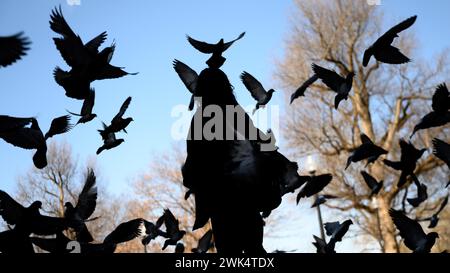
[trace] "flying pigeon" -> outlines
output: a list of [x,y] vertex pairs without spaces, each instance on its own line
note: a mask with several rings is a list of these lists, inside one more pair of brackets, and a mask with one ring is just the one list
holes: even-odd
[[361,133],[360,137],[362,145],[355,149],[348,159],[347,162],[345,169],[349,167],[352,162],[355,163],[366,159],[368,160],[366,166],[371,163],[375,162],[378,158],[380,156],[384,154],[387,154],[388,152],[382,148],[374,144],[370,138],[366,135]]
[[30,50],[29,46],[30,42],[28,38],[23,36],[23,32],[21,32],[11,36],[0,36],[0,67],[5,67],[10,65],[21,59],[22,57],[26,55],[26,51]]
[[266,91],[260,82],[250,74],[249,73],[244,71],[241,75],[240,77],[247,90],[249,91],[251,95],[257,102],[255,108],[252,113],[253,114],[261,107],[263,107],[269,102],[272,97],[272,96],[275,91],[274,89],[270,89]]
[[377,195],[379,191],[383,188],[383,181],[378,182],[376,179],[366,172],[365,171],[361,171],[361,175],[362,175],[365,182],[369,188],[370,188],[371,192],[370,196]]

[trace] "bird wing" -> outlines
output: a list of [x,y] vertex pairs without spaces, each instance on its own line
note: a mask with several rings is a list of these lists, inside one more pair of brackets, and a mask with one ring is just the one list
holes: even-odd
[[266,91],[263,87],[261,83],[249,73],[244,71],[241,75],[240,77],[243,83],[252,96],[255,100],[260,101],[264,99],[266,95]]
[[382,40],[391,40],[397,36],[397,34],[407,29],[412,26],[415,22],[417,18],[417,16],[413,16],[401,22],[390,29],[382,36],[379,38]]
[[138,219],[134,219],[127,222],[122,223],[113,231],[104,239],[104,243],[117,244],[126,242],[134,239],[137,237],[142,235],[142,231],[143,219],[139,218]]
[[36,234],[37,235],[52,235],[63,231],[68,228],[68,224],[66,219],[64,218],[54,217],[42,215],[38,215],[40,216],[35,217],[30,225],[32,233]]
[[365,182],[370,189],[374,189],[378,184],[378,181],[373,177],[371,175],[364,171],[361,171],[361,175],[363,176]]
[[209,249],[211,245],[211,242],[213,234],[212,230],[210,229],[201,237],[198,243],[198,245],[197,249],[203,251],[207,252]]
[[438,214],[445,208],[445,207],[448,203],[449,196],[447,195],[441,204],[439,210],[435,213]]
[[242,32],[237,38],[224,44],[223,49],[223,51],[227,50],[234,42],[244,37],[245,33],[246,32]]
[[29,128],[22,128],[6,133],[1,134],[0,137],[5,141],[17,147],[24,149],[36,149],[42,145],[45,145],[45,140],[43,136],[41,131]]
[[63,38],[53,38],[54,42],[61,55],[65,61],[69,66],[74,67],[81,65],[89,58],[86,51],[82,41],[80,37],[74,33],[68,24],[63,16],[61,6],[53,10],[51,15],[50,28],[57,33],[63,36]]
[[201,41],[199,41],[187,35],[188,42],[196,49],[201,52],[206,54],[210,54],[214,52],[216,46],[215,44],[211,44]]
[[97,195],[96,178],[95,174],[93,170],[89,168],[88,171],[84,186],[78,198],[77,204],[75,208],[77,213],[83,220],[87,220],[91,216],[95,210],[97,201]]
[[25,127],[26,126],[30,124],[32,120],[32,118],[21,118],[8,116],[4,115],[0,115],[0,133],[3,132],[12,130]]
[[124,101],[118,113],[113,119],[112,123],[117,120],[122,118],[126,111],[129,106],[132,99],[132,97],[130,96]]
[[331,182],[333,178],[331,174],[322,174],[324,175],[312,176],[310,181],[308,181],[305,185],[300,191],[297,196],[297,203],[299,202],[300,198],[305,197],[309,197],[315,194],[320,192],[322,190]]
[[169,236],[179,231],[179,222],[168,208],[165,211],[164,222],[166,227],[166,231],[169,235]]
[[62,234],[58,234],[56,238],[50,238],[30,237],[31,242],[43,250],[48,252],[51,253],[64,253],[68,252],[68,251],[65,246],[70,242],[70,238],[69,240],[65,235],[61,233]]
[[98,49],[102,43],[106,40],[107,36],[107,35],[106,31],[102,32],[102,33],[95,37],[87,43],[86,42],[85,47],[93,53],[98,53]]
[[290,104],[291,102],[291,105],[293,101],[300,96],[303,96],[306,89],[318,79],[317,75],[315,74],[303,83],[291,96]]
[[440,159],[446,163],[449,168],[450,168],[450,144],[447,143],[437,138],[435,138],[432,140],[433,146],[433,154]]
[[391,64],[402,64],[407,63],[411,61],[408,57],[401,53],[399,49],[393,46],[387,46],[383,48],[383,54],[377,55],[377,60],[384,63]]
[[27,37],[23,37],[23,31],[12,36],[0,37],[0,67],[5,67],[15,62],[21,58],[21,57],[26,55],[26,51],[29,50],[29,46],[30,42]]
[[87,115],[92,113],[95,102],[95,90],[92,88],[91,87],[89,94],[85,100],[84,99],[83,104],[80,113],[82,116]]
[[70,115],[66,115],[54,119],[52,120],[50,128],[48,132],[46,133],[45,138],[46,139],[50,138],[58,134],[62,134],[67,132],[72,129],[73,126],[70,123]]
[[448,89],[445,83],[443,83],[438,86],[432,98],[432,107],[435,112],[442,113],[446,113],[450,108],[450,100],[449,96],[450,96]]
[[96,75],[95,78],[97,80],[110,79],[114,79],[122,77],[128,75],[136,75],[139,73],[130,73],[123,70],[123,68],[114,66],[106,63]]
[[362,144],[370,144],[374,143],[372,141],[366,134],[362,133],[361,135],[360,133],[360,139]]
[[414,250],[416,249],[417,245],[421,240],[426,239],[426,235],[423,230],[419,223],[407,217],[403,212],[392,209],[390,209],[389,213],[393,221],[397,228],[400,232],[400,236],[404,239],[405,244],[409,249]]
[[345,80],[344,78],[339,75],[335,72],[331,70],[326,69],[315,64],[312,64],[312,68],[317,77],[321,79],[325,85],[326,85],[331,89],[336,92],[338,92],[340,87],[340,83],[344,82]]
[[198,74],[191,68],[189,66],[178,60],[174,60],[173,62],[173,66],[178,75],[186,87],[190,92],[190,93],[195,94],[195,91],[197,86]]
[[328,236],[332,236],[340,227],[341,226],[339,222],[335,221],[337,222],[329,222],[324,224],[324,227]]
[[25,208],[5,192],[1,190],[0,191],[0,214],[7,224],[12,225],[14,225],[20,221],[23,215]]

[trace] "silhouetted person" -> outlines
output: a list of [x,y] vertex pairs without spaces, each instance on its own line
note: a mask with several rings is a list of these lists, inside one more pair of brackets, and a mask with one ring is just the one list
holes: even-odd
[[[201,97],[203,106],[198,108],[192,120],[187,145],[187,158],[182,169],[184,185],[195,195],[196,217],[193,229],[202,228],[210,218],[216,247],[218,253],[265,253],[262,243],[264,222],[260,212],[269,213],[281,203],[281,185],[288,183],[283,181],[290,162],[275,150],[264,151],[262,143],[267,140],[260,136],[266,135],[255,128],[249,117],[235,99],[230,82],[227,77],[221,70],[214,68],[207,68],[201,72],[198,78],[196,89],[197,96]],[[220,136],[210,138],[202,133],[205,126],[212,121],[211,117],[201,115],[203,110],[213,105],[224,113],[213,120],[220,122],[212,131],[218,132]],[[229,117],[225,115],[227,106],[234,106],[243,117],[245,128],[238,128],[237,124],[238,118],[236,114]],[[253,131],[257,132],[255,140],[250,136]],[[227,138],[228,132],[234,139]],[[200,130],[200,136],[195,134]]]
[[260,82],[250,74],[249,73],[244,71],[241,75],[240,77],[247,90],[249,91],[251,95],[257,102],[255,108],[252,113],[253,115],[260,107],[264,107],[270,100],[275,90],[273,89],[266,90]]
[[211,68],[220,68],[226,60],[221,54],[228,49],[234,42],[242,38],[246,34],[243,32],[235,39],[229,42],[225,43],[223,38],[218,43],[214,44],[210,44],[205,42],[196,40],[187,35],[188,41],[194,48],[203,53],[208,54],[212,54],[212,56],[207,60],[206,64]]
[[127,75],[137,73],[129,73],[123,70],[119,67],[113,66],[110,63],[114,53],[115,47],[114,43],[110,46],[105,48],[99,52],[100,45],[106,40],[107,34],[103,32],[85,44],[81,40],[80,36],[76,35],[65,20],[62,13],[61,6],[59,9],[55,8],[52,12],[51,16],[50,27],[53,31],[61,35],[63,38],[53,38],[54,42],[58,50],[65,61],[72,69],[68,72],[56,67],[54,71],[54,77],[56,82],[65,89],[67,97],[82,100],[86,99],[90,93],[90,82],[98,80],[118,78]]
[[326,69],[315,64],[312,64],[312,68],[316,76],[329,88],[336,93],[334,104],[336,110],[342,100],[347,100],[349,93],[351,90],[355,73],[350,71],[345,78],[341,76],[335,72],[331,70]]
[[439,235],[435,232],[431,232],[427,234],[425,234],[421,226],[418,222],[411,219],[406,216],[403,212],[392,209],[390,209],[389,213],[395,225],[400,232],[400,236],[404,239],[404,244],[411,250],[415,253],[429,253]]
[[413,132],[410,137],[411,139],[417,131],[430,128],[442,126],[450,122],[450,94],[445,83],[438,85],[432,99],[432,107],[433,111],[425,115],[421,120],[414,128]]
[[363,62],[363,66],[366,67],[370,60],[371,56],[374,56],[376,60],[383,63],[394,64],[401,64],[406,63],[410,61],[410,59],[400,52],[398,48],[392,46],[393,41],[398,35],[401,32],[412,26],[416,20],[417,16],[413,16],[405,20],[393,27],[375,41],[375,43],[368,48],[364,53]]
[[26,55],[26,51],[29,50],[29,46],[30,42],[28,38],[23,36],[23,31],[14,35],[8,36],[0,36],[0,67],[5,67],[10,65],[19,60]]

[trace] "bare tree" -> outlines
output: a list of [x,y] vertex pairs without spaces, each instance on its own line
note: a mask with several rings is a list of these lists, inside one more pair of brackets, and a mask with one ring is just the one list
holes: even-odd
[[[404,137],[409,137],[413,126],[425,112],[430,111],[432,93],[437,85],[446,79],[448,59],[444,52],[426,63],[417,58],[417,41],[412,34],[414,29],[403,32],[395,43],[409,56],[413,56],[414,62],[404,65],[392,65],[380,64],[373,60],[366,68],[362,66],[363,51],[385,31],[383,24],[383,15],[380,9],[369,5],[364,1],[338,0],[301,1],[297,0],[295,4],[296,9],[292,17],[292,28],[286,41],[286,55],[279,63],[276,76],[286,92],[286,99],[304,81],[312,75],[311,63],[316,63],[346,75],[350,72],[356,73],[351,94],[348,101],[342,102],[337,111],[333,108],[333,95],[319,80],[306,91],[306,97],[298,98],[286,111],[285,137],[294,157],[301,158],[310,154],[318,154],[322,168],[333,173],[335,180],[327,189],[330,193],[339,196],[339,200],[327,203],[329,207],[350,215],[357,221],[363,233],[371,236],[378,241],[382,252],[398,252],[399,248],[395,228],[387,211],[394,206],[402,206],[410,184],[398,189],[396,185],[398,174],[378,161],[366,169],[379,180],[385,180],[385,188],[373,199],[369,198],[369,192],[365,185],[359,172],[365,168],[362,164],[354,164],[344,172],[345,163],[350,152],[361,144],[359,138],[360,133],[364,133],[378,145],[389,151],[389,158],[399,159],[398,139]],[[436,201],[446,180],[440,180],[442,173],[439,167],[442,163],[427,153],[419,163],[415,173],[422,181],[427,183],[430,191],[430,202]],[[431,147],[431,138],[439,136],[445,139],[449,132],[441,128],[420,132],[414,138],[414,144],[419,147]],[[408,212],[413,209],[405,205]]]

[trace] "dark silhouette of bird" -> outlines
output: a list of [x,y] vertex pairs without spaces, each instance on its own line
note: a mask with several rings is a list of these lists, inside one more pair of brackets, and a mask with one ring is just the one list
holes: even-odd
[[402,212],[394,209],[390,209],[389,213],[395,225],[399,231],[401,236],[404,240],[405,245],[411,250],[415,253],[429,253],[439,235],[435,232],[431,232],[426,235],[418,222],[413,220],[409,218]]
[[31,43],[27,37],[23,36],[23,32],[21,32],[10,36],[0,36],[0,67],[5,67],[10,65],[21,59],[22,57],[26,55],[26,51],[30,50],[29,45]]
[[176,244],[175,248],[174,253],[183,253],[185,252],[185,248],[184,244],[179,242],[179,243]]
[[432,142],[433,144],[433,154],[440,159],[445,163],[450,170],[450,144],[447,143],[437,138],[434,138]]
[[402,187],[407,181],[408,176],[414,176],[414,171],[416,167],[417,162],[422,156],[426,149],[417,150],[412,144],[401,139],[399,142],[401,150],[401,156],[400,161],[396,161],[396,162],[386,159],[383,160],[384,164],[396,170],[402,171],[398,182],[397,187]]
[[382,148],[374,144],[370,138],[366,135],[361,133],[360,138],[362,144],[352,152],[347,161],[347,163],[345,169],[349,167],[352,162],[355,163],[366,159],[368,160],[366,166],[371,163],[375,162],[379,157],[380,156],[384,154],[387,154],[388,152]]
[[316,207],[322,204],[326,203],[327,200],[331,199],[335,199],[338,197],[333,195],[323,194],[325,195],[318,195],[311,207],[311,208]]
[[164,214],[160,221],[164,221],[163,222],[166,228],[165,232],[167,237],[166,236],[167,240],[164,243],[162,250],[165,250],[166,247],[170,245],[176,245],[179,240],[181,240],[186,233],[186,231],[182,230],[179,229],[179,222],[172,213],[169,209],[165,209]]
[[310,197],[318,193],[324,189],[332,180],[332,178],[333,178],[331,174],[322,174],[324,175],[312,176],[311,176],[310,180],[306,183],[300,191],[297,196],[297,205],[302,197]]
[[25,234],[18,230],[14,229],[10,229],[0,233],[0,252],[3,254],[31,254],[35,252],[31,241],[29,235]]
[[325,223],[324,225],[327,236],[331,236],[330,241],[329,243],[335,244],[334,243],[342,241],[343,236],[346,234],[349,229],[350,225],[354,224],[353,223],[352,220],[348,219],[341,223],[337,222],[333,222]]
[[378,182],[375,178],[366,172],[365,171],[361,171],[361,175],[362,175],[365,182],[371,191],[370,196],[377,195],[379,192],[383,187],[383,181]]
[[[64,116],[56,118],[52,121],[50,128],[44,136],[39,126],[38,122],[35,118],[25,119],[3,116],[0,120],[6,121],[4,125],[0,125],[0,127],[10,127],[10,130],[0,131],[0,138],[17,147],[24,149],[36,149],[36,152],[33,157],[33,161],[36,168],[41,169],[45,168],[47,165],[47,160],[46,156],[47,150],[46,140],[55,135],[64,133],[70,130],[72,126],[69,124],[70,116]],[[25,127],[30,123],[31,123],[31,127]]]
[[363,61],[363,66],[366,67],[370,60],[371,56],[374,56],[376,60],[383,63],[392,64],[401,64],[409,62],[411,60],[402,53],[401,53],[399,49],[391,45],[399,33],[407,29],[413,25],[417,18],[417,16],[412,16],[393,27],[380,37],[364,52]]
[[241,80],[251,95],[257,102],[255,108],[252,113],[253,114],[261,107],[263,107],[269,102],[272,97],[272,96],[275,91],[274,89],[270,89],[266,91],[260,82],[250,74],[249,73],[244,71],[240,76]]
[[71,67],[71,71],[64,71],[57,66],[54,71],[54,77],[56,82],[65,89],[67,97],[84,100],[90,95],[90,82],[98,80],[118,78],[123,76],[138,73],[129,73],[123,70],[119,67],[113,66],[110,64],[115,48],[115,43],[99,52],[100,45],[106,40],[107,34],[103,32],[85,44],[84,44],[79,36],[75,34],[66,21],[62,13],[61,7],[53,9],[51,16],[50,27],[55,33],[61,34],[62,38],[53,38],[55,44],[61,55],[67,64]]
[[33,202],[29,207],[25,207],[20,204],[5,192],[0,190],[0,215],[8,225],[14,225],[14,230],[24,235],[29,235],[32,233],[38,235],[52,235],[79,224],[77,220],[73,219],[61,218],[46,216],[40,214],[40,210],[42,206],[42,202],[38,201]]
[[304,96],[306,89],[316,81],[317,81],[318,77],[315,73],[314,75],[304,82],[291,96],[290,100],[290,104],[292,104],[294,100],[301,96]]
[[335,72],[331,70],[326,69],[317,65],[318,64],[312,64],[312,68],[315,74],[328,88],[337,93],[335,97],[334,105],[337,110],[339,105],[342,100],[347,100],[349,93],[351,90],[355,73],[353,72],[348,73],[345,78],[341,76]]
[[100,133],[103,139],[104,139],[108,138],[110,133],[116,133],[122,131],[126,132],[127,134],[126,128],[133,120],[134,119],[130,117],[126,118],[122,118],[128,108],[130,104],[132,98],[128,97],[123,103],[119,111],[114,117],[112,120],[110,125],[105,127],[105,125],[103,130],[99,130]]
[[18,117],[13,117],[5,115],[0,115],[0,134],[3,133],[7,133],[5,132],[11,131],[22,128],[30,124],[31,123],[33,118],[29,117],[24,118]]
[[75,227],[76,237],[77,241],[82,242],[91,242],[95,239],[91,235],[85,223],[91,216],[94,212],[97,204],[97,196],[96,177],[94,172],[92,169],[88,169],[88,170],[84,186],[80,194],[79,194],[76,206],[75,206],[70,202],[66,202],[65,207],[64,217],[70,219],[75,219],[77,222],[82,223],[80,226]]
[[450,180],[449,180],[445,187],[446,189],[450,184]]
[[445,83],[438,86],[432,98],[432,109],[434,110],[424,116],[419,123],[415,126],[410,138],[412,138],[416,132],[425,129],[442,126],[450,122],[450,94]]
[[419,182],[417,178],[414,175],[413,180],[417,188],[417,197],[413,198],[407,198],[407,202],[412,206],[416,208],[417,207],[422,203],[427,200],[428,196],[427,190],[427,186],[426,185]]
[[437,225],[439,221],[439,215],[448,203],[449,196],[447,195],[442,202],[438,210],[430,217],[424,219],[418,220],[421,221],[430,221],[428,228],[435,228]]
[[[117,245],[130,241],[142,235],[143,231],[143,219],[140,218],[119,224],[110,234],[106,236],[102,243],[91,243],[79,242],[80,248],[79,250],[81,254],[106,254],[115,252]],[[46,251],[52,253],[69,253],[74,250],[68,248],[68,245],[71,240],[61,233],[57,233],[57,237],[53,239],[32,237],[31,239],[33,244]]]
[[145,230],[144,238],[141,241],[144,246],[149,244],[152,240],[156,239],[159,236],[167,237],[167,233],[163,232],[160,228],[164,221],[164,215],[163,215],[157,220],[156,224],[153,223],[146,220],[144,220],[144,224]]
[[[112,132],[108,133],[106,137],[102,134],[102,130],[98,130],[100,133],[103,139],[104,144],[99,148],[98,149],[96,153],[98,155],[103,151],[112,149],[118,146],[124,142],[126,140],[122,139],[116,139],[115,133]],[[106,129],[107,128],[105,124],[103,122],[104,129]]]
[[86,123],[92,120],[98,116],[93,112],[92,113],[95,102],[95,91],[92,87],[91,89],[88,96],[84,99],[80,114],[78,114],[68,111],[71,114],[80,117],[76,124],[85,123]]
[[245,36],[245,32],[243,32],[235,39],[229,42],[224,43],[224,39],[221,39],[218,43],[214,44],[210,44],[205,42],[196,40],[187,35],[187,38],[189,43],[196,49],[201,52],[205,54],[213,54],[206,62],[209,67],[218,69],[222,66],[226,59],[221,54],[228,49],[234,42]]
[[314,235],[313,236],[315,242],[311,243],[316,247],[316,252],[320,254],[331,254],[336,253],[334,249],[335,245],[335,243],[334,241],[330,241],[328,244],[325,240]]
[[195,101],[196,89],[198,77],[198,74],[191,68],[187,65],[180,61],[175,59],[173,62],[173,66],[178,75],[190,93],[192,94],[188,109],[191,111],[193,110]]
[[211,249],[214,245],[212,240],[213,238],[213,233],[211,229],[210,229],[199,239],[197,247],[192,249],[191,251],[194,253],[207,253],[209,249]]

